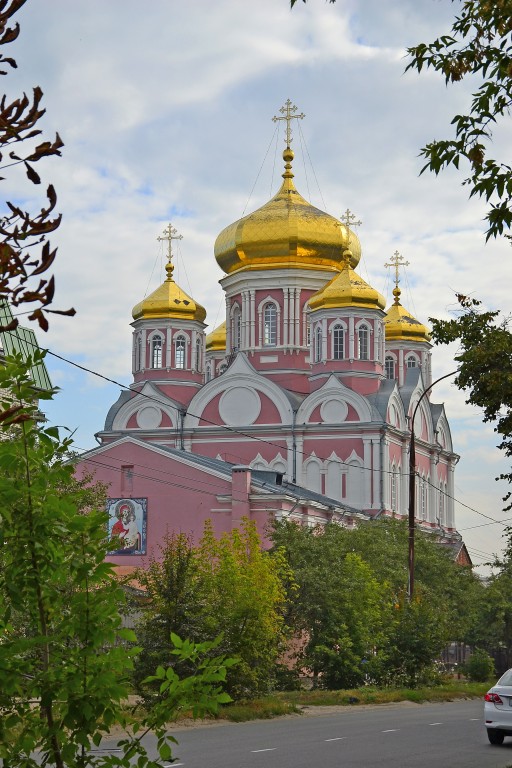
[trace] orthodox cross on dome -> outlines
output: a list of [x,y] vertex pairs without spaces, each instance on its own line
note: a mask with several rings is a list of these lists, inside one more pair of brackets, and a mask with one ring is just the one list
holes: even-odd
[[291,100],[287,99],[284,106],[279,109],[283,116],[281,117],[277,116],[273,116],[272,120],[275,122],[285,120],[287,124],[286,127],[286,145],[289,149],[292,140],[291,133],[291,119],[302,119],[306,116],[304,113],[298,114],[294,114],[297,110],[296,106],[292,104]]
[[345,212],[340,216],[340,221],[344,223],[347,228],[361,226],[363,222],[360,220],[355,221],[356,217],[355,214],[352,213],[348,207]]
[[163,235],[157,238],[158,241],[168,241],[168,262],[170,263],[172,259],[172,240],[179,240],[183,239],[183,236],[177,234],[177,230],[176,230],[169,221],[168,227],[164,230]]
[[404,267],[409,265],[409,262],[403,259],[402,255],[396,250],[393,255],[390,259],[390,263],[385,262],[384,266],[388,268],[393,266],[395,270],[395,288],[393,291],[395,298],[395,303],[398,304],[401,291],[398,286],[400,281],[399,274],[399,270],[400,266]]

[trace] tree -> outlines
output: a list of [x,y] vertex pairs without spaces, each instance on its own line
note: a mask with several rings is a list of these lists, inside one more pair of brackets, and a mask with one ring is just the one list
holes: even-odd
[[[468,394],[466,402],[477,406],[482,409],[484,422],[495,422],[495,430],[502,438],[499,447],[508,457],[512,456],[512,335],[509,329],[510,323],[508,318],[502,319],[497,311],[480,311],[481,303],[477,300],[458,295],[461,312],[459,316],[450,320],[440,320],[428,318],[432,325],[432,336],[437,344],[448,344],[455,341],[459,342],[459,349],[454,358],[460,370],[455,380],[456,386]],[[512,482],[512,472],[508,472],[497,477]],[[504,496],[504,501],[510,501],[511,491]],[[504,509],[512,508],[511,502]]]
[[502,118],[509,116],[512,103],[512,0],[463,0],[460,14],[455,17],[450,34],[441,36],[430,44],[422,43],[407,49],[411,60],[406,69],[415,69],[420,73],[424,67],[434,69],[445,77],[446,83],[458,82],[471,75],[483,80],[472,96],[471,106],[466,114],[455,115],[452,122],[456,134],[453,138],[431,142],[420,151],[427,161],[422,171],[427,169],[437,174],[450,164],[457,168],[464,160],[469,167],[469,176],[462,182],[470,188],[470,196],[481,196],[492,205],[486,216],[488,224],[487,239],[503,234],[512,226],[512,168],[509,164],[492,159],[489,154],[493,126]]
[[[28,320],[35,320],[44,331],[48,329],[48,313],[75,315],[74,309],[63,311],[49,309],[54,297],[55,283],[53,275],[42,277],[47,274],[56,256],[56,249],[52,249],[46,237],[60,225],[61,215],[55,213],[57,199],[54,187],[50,184],[46,191],[47,204],[37,212],[26,211],[18,204],[6,202],[4,215],[0,220],[0,300],[15,308],[27,305],[33,308]],[[10,102],[3,96],[0,101],[0,169],[14,173],[22,169],[31,183],[38,186],[42,181],[33,165],[43,158],[55,155],[60,156],[63,143],[58,133],[54,140],[35,141],[42,133],[37,124],[46,111],[41,106],[43,93],[39,87],[34,87],[31,98],[25,94]],[[18,23],[9,26],[13,17],[27,0],[3,0],[0,4],[0,46],[7,45],[17,39],[20,31]],[[17,68],[14,58],[0,54],[0,75],[6,75],[9,68]],[[19,323],[15,317],[3,330],[14,330]],[[41,245],[40,252],[35,251]]]
[[210,521],[206,524],[203,536],[197,551],[199,575],[202,585],[204,599],[209,608],[207,622],[203,629],[208,637],[222,634],[222,641],[219,647],[226,655],[238,657],[238,664],[233,674],[228,674],[227,690],[235,699],[268,692],[273,687],[278,659],[285,648],[287,630],[284,620],[284,610],[287,598],[285,585],[290,583],[290,574],[281,550],[270,553],[262,550],[261,541],[254,522],[244,518],[238,528],[216,539]]
[[159,559],[150,558],[148,567],[138,569],[132,577],[144,593],[144,597],[137,596],[131,601],[130,610],[141,615],[136,624],[137,645],[141,647],[135,658],[133,681],[137,692],[142,695],[148,705],[153,704],[158,687],[144,682],[158,666],[168,664],[172,661],[172,635],[190,638],[197,642],[206,638],[203,626],[209,607],[204,598],[199,578],[196,553],[189,538],[184,533],[174,533],[166,536],[162,544]]
[[450,640],[464,640],[473,625],[475,601],[483,588],[470,570],[456,565],[445,550],[433,538],[419,534],[416,547],[417,597],[410,605],[405,597],[407,578],[407,529],[405,524],[392,520],[373,521],[352,531],[331,524],[322,529],[309,529],[287,521],[276,524],[273,535],[275,545],[283,548],[298,588],[295,596],[290,602],[286,619],[298,637],[306,638],[297,662],[299,667],[309,666],[316,678],[336,687],[353,686],[369,679],[377,683],[417,685],[431,679],[433,663]]
[[[230,699],[220,690],[231,662],[218,655],[212,642],[196,646],[175,637],[172,653],[193,673],[183,677],[175,664],[172,669],[160,666],[153,677],[159,681],[161,701],[139,724],[123,711],[122,702],[127,698],[135,648],[129,648],[125,642],[136,640],[132,632],[121,627],[122,591],[110,565],[104,561],[108,549],[106,512],[91,508],[99,492],[74,481],[69,440],[60,441],[57,428],[41,425],[33,384],[29,376],[30,367],[42,357],[38,352],[34,360],[8,359],[0,369],[0,392],[6,390],[17,399],[16,408],[2,401],[0,453],[0,711],[0,755],[5,765],[29,767],[44,764],[58,767],[110,764],[128,768],[134,758],[140,768],[157,768],[149,758],[140,739],[150,729],[156,732],[161,759],[170,758],[172,739],[166,735],[165,723],[184,707],[200,712],[216,709],[219,704]],[[119,756],[91,756],[91,750],[115,723],[127,729],[127,735],[119,743]]]

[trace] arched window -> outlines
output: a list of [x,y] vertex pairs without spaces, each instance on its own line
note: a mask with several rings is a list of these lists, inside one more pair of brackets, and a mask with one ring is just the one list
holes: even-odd
[[317,326],[315,333],[314,362],[320,362],[322,358],[322,331],[320,326]]
[[185,369],[185,364],[186,342],[184,336],[177,336],[174,343],[175,347],[175,369]]
[[406,357],[406,367],[409,368],[413,368],[417,367],[418,363],[416,357],[412,354]]
[[385,375],[387,379],[395,379],[395,362],[393,357],[389,355],[385,357]]
[[208,382],[210,381],[212,377],[212,372],[211,365],[209,362],[206,366],[206,382]]
[[394,467],[391,474],[391,510],[395,512],[399,511],[398,510],[397,499],[397,473]]
[[151,340],[151,367],[155,369],[162,367],[162,357],[163,339],[159,334],[155,334]]
[[196,371],[199,372],[201,371],[201,342],[198,338],[196,341],[196,361],[195,359],[196,367]]
[[142,370],[143,366],[142,345],[142,335],[138,334],[135,339],[135,370]]
[[344,327],[338,324],[334,326],[332,332],[333,354],[333,359],[338,360],[344,359],[345,355],[344,350]]
[[369,330],[367,326],[363,324],[359,326],[358,333],[358,356],[360,360],[369,360]]
[[271,303],[267,303],[264,307],[263,314],[263,342],[264,346],[275,346],[277,342],[277,312],[275,304]]
[[421,482],[420,487],[420,500],[421,518],[426,521],[427,517],[427,483],[425,478],[422,478],[420,482]]
[[235,306],[232,317],[232,349],[235,351],[239,351],[241,344],[241,312],[239,307]]

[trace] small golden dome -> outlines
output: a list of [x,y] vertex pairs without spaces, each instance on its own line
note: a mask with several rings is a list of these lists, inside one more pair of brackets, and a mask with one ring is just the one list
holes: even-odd
[[225,321],[206,336],[206,351],[220,351],[226,349],[226,321]]
[[338,219],[313,206],[298,193],[292,181],[291,163],[294,152],[288,147],[282,152],[285,163],[284,181],[278,193],[262,207],[225,228],[218,236],[215,245],[215,257],[220,267],[228,274],[241,270],[299,268],[332,270],[341,268],[341,252],[349,247],[352,254],[352,266],[356,267],[361,255],[361,247],[357,235]]
[[166,266],[167,277],[163,284],[141,302],[133,308],[132,315],[135,320],[140,319],[170,318],[193,320],[203,323],[206,316],[206,310],[183,291],[174,281],[172,276],[174,268],[170,260]]
[[421,342],[429,342],[431,338],[428,328],[410,314],[400,303],[401,290],[396,286],[392,293],[395,297],[394,302],[384,318],[385,336],[387,341],[395,341],[399,340]]
[[343,262],[343,268],[341,272],[329,281],[325,287],[309,298],[309,305],[312,310],[352,306],[375,309],[385,309],[385,298],[355,273],[351,266],[352,258],[351,250],[345,249],[342,254]]

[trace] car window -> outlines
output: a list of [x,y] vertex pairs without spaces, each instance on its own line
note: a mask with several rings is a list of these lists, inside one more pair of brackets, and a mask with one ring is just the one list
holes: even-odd
[[499,679],[498,684],[507,686],[508,685],[512,685],[512,669],[510,669]]

